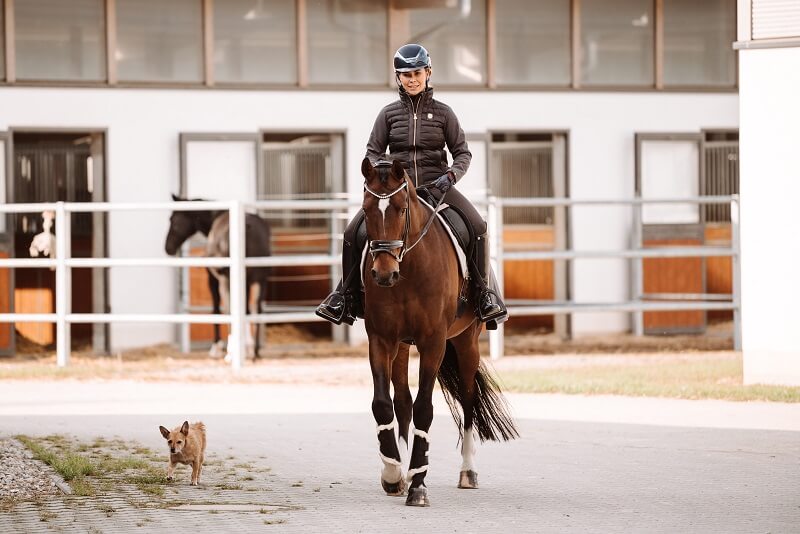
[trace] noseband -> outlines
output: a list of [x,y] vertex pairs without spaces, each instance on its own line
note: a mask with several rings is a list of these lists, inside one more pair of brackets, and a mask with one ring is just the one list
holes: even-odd
[[[445,195],[443,194],[434,208],[433,212],[424,227],[417,240],[409,246],[406,245],[410,229],[410,194],[406,202],[405,219],[403,233],[400,240],[369,240],[369,251],[374,260],[379,253],[386,253],[393,257],[398,263],[402,262],[405,255],[413,249],[423,238],[432,224],[441,205]],[[407,180],[397,188],[389,193],[383,194],[373,191],[364,183],[364,190],[379,199],[388,199],[409,186]],[[399,253],[395,254],[394,249],[400,249]],[[424,188],[427,186],[423,185],[417,188]]]

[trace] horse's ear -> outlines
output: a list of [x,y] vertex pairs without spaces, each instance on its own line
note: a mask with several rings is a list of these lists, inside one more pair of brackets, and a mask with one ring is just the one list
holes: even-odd
[[402,163],[398,159],[394,159],[392,163],[392,173],[399,181],[404,181],[405,171]]
[[362,162],[361,169],[362,174],[365,179],[369,179],[374,171],[373,165],[372,164],[368,157],[365,157]]

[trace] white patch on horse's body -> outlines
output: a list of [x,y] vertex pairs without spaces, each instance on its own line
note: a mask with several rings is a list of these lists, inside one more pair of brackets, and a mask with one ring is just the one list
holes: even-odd
[[220,358],[226,356],[226,344],[224,340],[219,340],[211,345],[209,352],[209,356],[213,358]]
[[39,253],[51,258],[55,257],[56,247],[56,242],[55,237],[51,230],[52,230],[55,213],[49,210],[42,213],[42,232],[35,235],[29,248],[30,257],[38,257]]
[[475,466],[475,459],[476,447],[475,440],[474,431],[471,427],[469,431],[465,431],[461,449],[462,459],[462,464],[461,471],[476,471]]

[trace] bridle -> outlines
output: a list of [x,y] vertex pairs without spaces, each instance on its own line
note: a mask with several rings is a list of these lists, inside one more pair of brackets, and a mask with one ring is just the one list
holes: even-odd
[[[434,207],[433,211],[415,242],[409,246],[406,245],[410,230],[410,195],[407,196],[405,210],[405,219],[403,231],[401,239],[395,240],[369,240],[369,251],[374,261],[377,255],[381,253],[386,253],[393,257],[398,263],[401,263],[406,254],[412,250],[422,239],[426,234],[434,220],[442,204],[445,194],[443,194]],[[406,179],[399,187],[389,193],[384,194],[375,192],[369,188],[365,181],[364,186],[365,191],[379,199],[388,199],[408,187],[408,180]],[[428,183],[418,187],[418,189],[432,187]],[[395,254],[394,250],[400,248],[399,253]]]

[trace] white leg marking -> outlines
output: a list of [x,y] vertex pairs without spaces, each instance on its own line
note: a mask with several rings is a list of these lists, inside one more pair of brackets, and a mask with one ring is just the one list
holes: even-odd
[[[395,459],[384,456],[379,449],[379,455],[384,465],[381,474],[381,478],[386,482],[393,484],[399,482],[402,478],[402,462]],[[390,423],[382,425],[376,425],[376,433],[379,434],[384,431],[391,431],[394,437],[394,431],[397,427],[397,422],[394,418]]]
[[398,446],[400,454],[402,466],[408,467],[409,461],[409,457],[408,444],[405,438],[398,438]]
[[464,438],[462,442],[461,454],[462,454],[462,464],[461,471],[476,471],[475,466],[475,459],[476,447],[474,433],[474,429],[471,428],[469,431],[465,432]]
[[399,482],[402,478],[402,468],[399,461],[385,456],[379,452],[379,455],[384,465],[381,474],[381,479],[391,484]]
[[226,352],[225,349],[225,340],[220,340],[219,342],[213,343],[209,351],[209,356],[213,358],[220,358],[224,356]]

